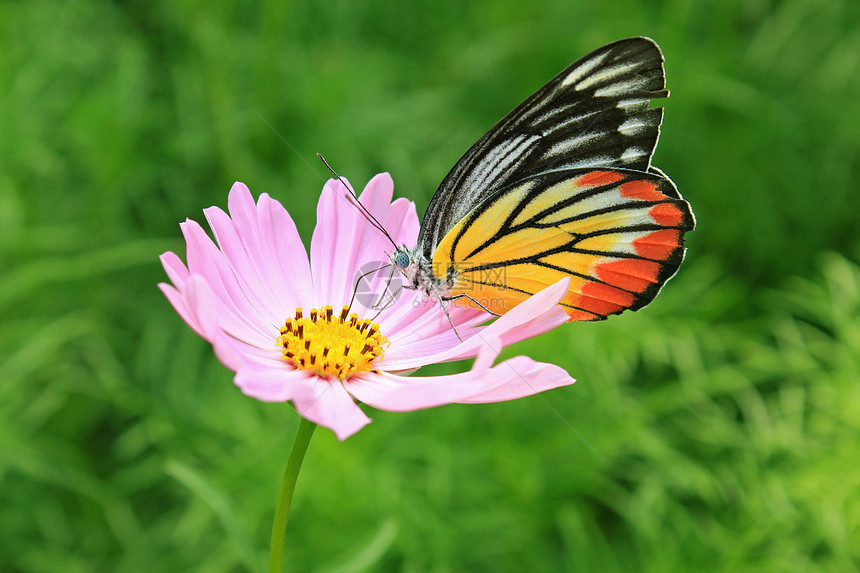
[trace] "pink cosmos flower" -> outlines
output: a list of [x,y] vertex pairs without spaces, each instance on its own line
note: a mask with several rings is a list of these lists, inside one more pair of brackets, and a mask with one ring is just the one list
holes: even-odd
[[[329,428],[342,440],[371,422],[355,401],[384,410],[405,411],[453,403],[482,403],[514,399],[575,382],[563,369],[519,355],[492,366],[503,346],[546,332],[569,319],[558,303],[567,291],[567,279],[544,290],[495,320],[483,311],[451,305],[446,306],[456,333],[438,303],[412,290],[396,289],[388,271],[361,275],[385,264],[392,244],[347,197],[348,190],[338,180],[327,181],[317,207],[317,224],[311,241],[310,260],[289,214],[279,202],[262,193],[256,204],[245,184],[235,183],[228,196],[229,215],[215,206],[203,211],[218,244],[212,241],[200,225],[190,219],[180,225],[187,244],[187,267],[174,252],[165,252],[160,259],[172,284],[158,284],[174,308],[196,333],[211,343],[219,361],[236,373],[234,380],[244,394],[265,401],[291,401],[301,416]],[[414,204],[402,198],[392,202],[393,182],[388,174],[379,174],[370,181],[358,200],[382,225],[397,244],[415,245],[420,227]],[[426,364],[477,357],[468,372],[446,376],[403,376]]]

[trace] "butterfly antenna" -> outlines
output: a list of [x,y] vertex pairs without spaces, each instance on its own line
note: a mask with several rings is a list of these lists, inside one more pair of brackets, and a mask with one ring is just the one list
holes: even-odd
[[387,238],[396,249],[398,248],[397,244],[383,226],[369,211],[365,206],[360,203],[355,192],[335,171],[321,154],[317,152],[317,156],[325,166],[335,177],[339,181],[349,190],[349,194],[346,195],[347,199],[355,206],[356,206],[369,222]]

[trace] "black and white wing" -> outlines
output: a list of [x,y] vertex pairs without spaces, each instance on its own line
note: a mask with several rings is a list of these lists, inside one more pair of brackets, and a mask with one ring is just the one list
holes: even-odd
[[438,244],[451,228],[482,200],[500,188],[530,176],[557,170],[599,168],[621,168],[648,172],[658,137],[664,109],[650,107],[650,99],[667,97],[662,52],[652,39],[636,37],[610,43],[576,61],[504,117],[461,158],[437,189],[424,216],[419,241],[423,254],[430,259]]

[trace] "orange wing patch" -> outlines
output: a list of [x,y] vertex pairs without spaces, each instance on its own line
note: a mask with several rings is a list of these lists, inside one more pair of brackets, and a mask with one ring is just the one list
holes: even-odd
[[447,297],[463,296],[457,302],[475,306],[480,305],[498,314],[503,314],[533,294],[567,276],[572,277],[569,291],[560,303],[573,320],[598,320],[627,309],[638,309],[650,302],[665,282],[675,273],[683,258],[683,234],[694,227],[695,222],[689,206],[680,196],[671,181],[658,173],[618,170],[583,171],[568,170],[547,173],[527,179],[490,196],[465,217],[442,239],[433,256],[433,268],[437,276],[454,276],[454,285]]
[[651,232],[644,236],[633,240],[632,244],[637,254],[645,258],[656,260],[665,260],[670,258],[671,254],[682,245],[681,231],[677,229],[664,229]]

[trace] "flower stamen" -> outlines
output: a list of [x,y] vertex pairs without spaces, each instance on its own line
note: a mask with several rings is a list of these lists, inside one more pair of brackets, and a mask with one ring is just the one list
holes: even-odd
[[283,359],[298,368],[313,370],[323,376],[331,376],[344,380],[356,372],[371,370],[374,360],[384,355],[384,347],[389,344],[388,339],[380,333],[379,326],[368,319],[360,319],[356,313],[349,314],[349,306],[344,306],[338,317],[334,315],[332,306],[329,305],[320,309],[310,309],[309,318],[303,318],[302,308],[296,308],[295,318],[288,318],[275,342],[282,348]]

